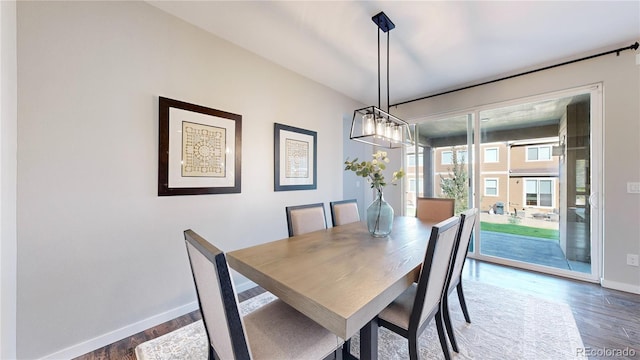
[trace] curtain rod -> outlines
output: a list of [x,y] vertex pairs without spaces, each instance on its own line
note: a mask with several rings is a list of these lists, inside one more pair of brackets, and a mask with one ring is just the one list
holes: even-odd
[[569,61],[554,65],[552,65],[537,69],[489,81],[452,90],[447,91],[402,102],[390,105],[394,107],[405,104],[426,99],[443,95],[476,87],[510,79],[521,76],[530,74],[541,71],[547,70],[553,68],[570,64],[577,62],[615,53],[619,56],[621,51],[630,50],[637,50],[640,45],[637,41],[635,43],[629,46],[593,55]]

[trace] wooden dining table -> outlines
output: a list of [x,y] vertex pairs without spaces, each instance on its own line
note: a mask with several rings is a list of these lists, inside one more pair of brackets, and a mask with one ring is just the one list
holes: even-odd
[[413,283],[419,271],[419,266],[422,262],[433,223],[425,222],[416,217],[395,217],[391,234],[383,239],[370,236],[365,222],[356,222],[262,244],[230,252],[226,256],[229,266],[346,341],[360,330],[360,359],[377,359],[377,330],[376,315]]

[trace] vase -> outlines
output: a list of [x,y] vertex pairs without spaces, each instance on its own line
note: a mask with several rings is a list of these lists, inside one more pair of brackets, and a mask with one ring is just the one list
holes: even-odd
[[377,194],[376,198],[366,210],[368,230],[373,237],[385,237],[391,233],[394,216],[394,209],[383,199],[383,193],[381,190],[377,190]]

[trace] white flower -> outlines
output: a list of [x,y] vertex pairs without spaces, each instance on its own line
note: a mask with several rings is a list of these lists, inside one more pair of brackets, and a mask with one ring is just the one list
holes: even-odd
[[401,169],[393,173],[393,176],[390,183],[385,182],[383,172],[386,168],[386,163],[390,163],[390,159],[387,157],[387,153],[383,151],[378,151],[372,155],[373,159],[369,162],[366,161],[358,162],[356,157],[353,161],[345,160],[345,170],[350,170],[355,172],[359,176],[365,177],[370,184],[372,188],[382,191],[382,188],[388,184],[397,185],[394,183],[405,175],[404,171]]

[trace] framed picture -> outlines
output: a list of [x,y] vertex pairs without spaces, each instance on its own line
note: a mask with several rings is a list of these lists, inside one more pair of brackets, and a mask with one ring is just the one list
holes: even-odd
[[274,158],[275,162],[274,185],[274,191],[304,190],[317,189],[317,133],[313,131],[298,128],[281,124],[275,123],[274,140]]
[[158,196],[234,193],[241,193],[241,130],[242,116],[176,100],[159,97],[159,151]]

